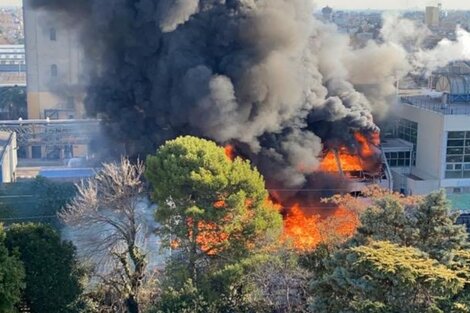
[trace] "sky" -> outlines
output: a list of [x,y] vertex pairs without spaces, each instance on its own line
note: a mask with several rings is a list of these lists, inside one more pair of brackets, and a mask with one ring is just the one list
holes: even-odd
[[[337,9],[395,9],[418,8],[423,8],[427,5],[435,5],[440,1],[436,0],[374,0],[376,1],[368,0],[316,0],[317,5],[320,7],[328,5]],[[453,9],[470,9],[470,0],[441,0],[444,8]],[[22,0],[0,0],[0,5],[9,6],[14,5],[18,6],[21,5]]]

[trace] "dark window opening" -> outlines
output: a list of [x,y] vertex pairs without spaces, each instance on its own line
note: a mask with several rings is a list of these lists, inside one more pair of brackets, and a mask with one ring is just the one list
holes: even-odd
[[57,77],[58,75],[58,69],[57,65],[53,64],[54,65],[51,65],[50,69],[51,73],[51,77]]
[[57,39],[57,33],[55,28],[51,28],[50,31],[50,40],[52,41],[56,41]]

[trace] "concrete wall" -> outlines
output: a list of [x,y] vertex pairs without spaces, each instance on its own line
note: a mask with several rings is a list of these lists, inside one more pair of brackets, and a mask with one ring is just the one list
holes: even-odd
[[444,116],[436,112],[422,109],[410,105],[402,104],[398,113],[399,117],[418,123],[418,130],[416,162],[416,168],[413,169],[416,175],[420,176],[430,177],[436,179],[443,179],[445,163],[446,133],[443,131],[445,123]]

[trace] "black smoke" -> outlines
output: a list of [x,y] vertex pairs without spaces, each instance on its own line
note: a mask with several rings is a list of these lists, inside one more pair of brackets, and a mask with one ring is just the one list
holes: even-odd
[[[179,135],[190,134],[213,139],[220,143],[233,142],[245,148],[266,176],[288,188],[301,187],[313,179],[308,177],[317,168],[325,143],[345,143],[353,140],[352,133],[359,130],[366,133],[378,130],[373,121],[373,114],[384,109],[370,102],[366,93],[358,92],[354,84],[354,76],[367,81],[350,63],[355,61],[355,53],[349,46],[348,38],[337,33],[334,27],[315,20],[313,2],[307,0],[28,0],[37,9],[59,14],[80,31],[89,75],[86,103],[88,114],[102,118],[109,135],[117,142],[125,144],[127,154],[145,156],[166,140]],[[389,65],[388,72],[394,72],[397,62]],[[384,97],[374,94],[378,104]],[[387,76],[387,81],[376,83],[393,84]],[[382,53],[387,47],[376,50]]]

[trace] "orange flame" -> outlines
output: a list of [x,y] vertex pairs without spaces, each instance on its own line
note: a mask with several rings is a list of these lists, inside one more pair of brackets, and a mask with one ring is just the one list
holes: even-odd
[[283,240],[291,241],[292,245],[299,251],[307,251],[311,250],[319,244],[321,240],[321,238],[318,226],[320,219],[319,215],[308,217],[303,213],[299,204],[295,204],[290,210],[284,221],[284,229]]
[[[362,171],[363,167],[361,160],[359,156],[350,154],[345,147],[341,147],[338,153],[339,160],[342,170],[347,172],[354,171]],[[322,161],[320,165],[320,170],[326,172],[339,172],[338,164],[335,153],[333,151],[329,151],[326,155]]]
[[290,210],[284,221],[284,226],[283,241],[287,241],[291,242],[294,248],[299,251],[305,252],[312,251],[318,244],[330,242],[334,240],[344,240],[354,234],[358,225],[358,218],[357,214],[350,210],[343,208],[332,209],[331,214],[326,218],[322,218],[318,215],[307,216],[304,212],[299,204],[295,204]]
[[233,161],[234,160],[236,156],[235,154],[234,147],[232,145],[228,144],[229,145],[226,145],[224,149],[225,149],[225,154],[227,158]]

